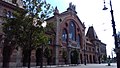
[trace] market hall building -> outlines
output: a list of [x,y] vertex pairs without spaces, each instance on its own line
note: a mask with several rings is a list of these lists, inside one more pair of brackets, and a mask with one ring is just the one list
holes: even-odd
[[81,21],[77,15],[77,13],[75,9],[76,9],[75,5],[74,5],[71,3],[70,2],[68,9],[67,7],[67,11],[60,13],[59,12],[59,11],[56,6],[54,13],[54,16],[48,19],[47,20],[48,23],[55,23],[56,26],[55,27],[56,36],[55,37],[55,41],[53,41],[55,45],[51,46],[53,47],[54,57],[56,57],[55,60],[55,64],[64,64],[64,59],[62,57],[62,52],[65,51],[67,52],[67,63],[70,64],[74,64],[73,60],[74,61],[75,61],[74,57],[77,55],[73,53],[75,52],[73,51],[77,51],[78,55],[78,59],[77,63],[83,64],[84,63],[100,63],[104,61],[104,62],[106,61],[102,58],[105,57],[107,57],[106,50],[106,44],[105,44],[99,40],[99,39],[95,31],[93,26],[90,26],[88,29],[87,33],[85,35],[85,30],[86,28],[83,21],[82,23]]
[[[56,64],[65,64],[63,63],[62,54],[62,53],[64,49],[67,53],[67,63],[72,64],[70,63],[75,63],[73,62],[74,60],[74,55],[75,57],[74,51],[77,51],[79,57],[78,59],[79,61],[76,62],[81,63],[80,61],[80,54],[82,55],[83,52],[81,51],[83,50],[85,45],[86,45],[85,40],[85,27],[84,22],[83,24],[77,15],[77,13],[75,9],[76,8],[74,4],[73,6],[72,3],[70,3],[68,9],[67,7],[67,11],[60,13],[59,14],[59,9],[58,11],[57,6],[54,11],[54,16],[48,19],[47,22],[55,23],[56,27],[55,31],[56,31],[55,43],[55,45],[53,45],[53,48],[55,48],[54,51],[55,49],[54,57],[56,57]],[[83,58],[81,55],[81,60],[83,60]]]

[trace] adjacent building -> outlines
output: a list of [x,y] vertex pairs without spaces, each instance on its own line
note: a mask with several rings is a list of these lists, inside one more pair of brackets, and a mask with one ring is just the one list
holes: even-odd
[[90,26],[88,29],[86,36],[86,52],[87,62],[90,63],[101,63],[103,60],[103,56],[107,56],[106,51],[106,43],[105,45],[102,41],[101,43],[101,39],[100,41],[95,31],[93,26]]
[[[22,6],[22,1],[20,0],[0,0],[0,62],[2,62],[2,57],[3,59],[2,54],[2,52],[3,48],[2,50],[3,46],[2,43],[5,42],[1,39],[3,39],[2,36],[3,36],[2,27],[2,23],[4,22],[3,18],[6,17],[12,17],[12,13],[15,11],[17,11],[15,10],[19,8],[20,9],[24,8]],[[16,49],[11,56],[11,57],[15,56],[16,52]],[[14,59],[10,61],[16,61],[16,58],[12,58]]]

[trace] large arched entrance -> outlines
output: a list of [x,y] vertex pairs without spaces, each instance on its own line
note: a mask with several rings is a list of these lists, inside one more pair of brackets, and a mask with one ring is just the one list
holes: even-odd
[[91,64],[92,62],[92,56],[91,55],[89,56],[90,62]]
[[38,48],[36,51],[36,64],[38,67],[41,63],[42,61],[42,48]]
[[73,54],[74,56],[73,50],[70,54],[71,59],[70,57],[71,60],[71,64],[75,63],[74,62],[74,58]]
[[83,64],[83,58],[81,53],[80,56],[81,64]]
[[70,57],[71,61],[71,64],[78,64],[79,56],[79,54],[77,50],[72,50],[74,51],[71,51],[70,55],[71,59]]
[[93,54],[93,62],[96,63],[95,60],[95,56]]

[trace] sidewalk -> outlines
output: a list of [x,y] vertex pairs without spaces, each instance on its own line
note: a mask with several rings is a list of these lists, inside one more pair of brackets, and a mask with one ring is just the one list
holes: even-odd
[[[52,68],[63,67],[67,67],[71,65],[44,65],[43,68]],[[10,63],[9,67],[10,66],[9,68],[26,68],[28,67],[23,67],[22,64],[19,64],[19,66],[16,66],[16,63]],[[31,68],[40,68],[40,66],[36,66],[36,64],[32,63],[31,64]],[[0,68],[2,68],[2,63],[0,63]]]
[[[43,66],[43,68],[52,68],[65,67],[69,67],[71,65],[45,65],[47,66]],[[40,68],[40,66],[31,66],[31,68]],[[15,67],[18,68],[28,68],[26,67]]]
[[[116,63],[111,63],[111,66],[107,66],[109,65],[106,63],[102,64],[89,64],[83,65],[85,64],[73,65],[48,65],[42,67],[44,68],[117,68]],[[28,68],[26,67],[21,67],[23,66],[16,67],[15,64],[13,64],[9,66],[11,67],[9,68]],[[32,66],[30,67],[32,68],[40,68],[40,66],[34,66],[36,65]],[[3,68],[1,66],[0,64],[0,68]]]

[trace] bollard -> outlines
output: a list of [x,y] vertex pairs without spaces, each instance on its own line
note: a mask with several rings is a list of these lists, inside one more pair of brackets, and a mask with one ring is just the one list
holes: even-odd
[[108,66],[111,66],[110,61],[110,55],[108,58]]
[[108,63],[108,66],[112,66],[110,64],[110,60]]

